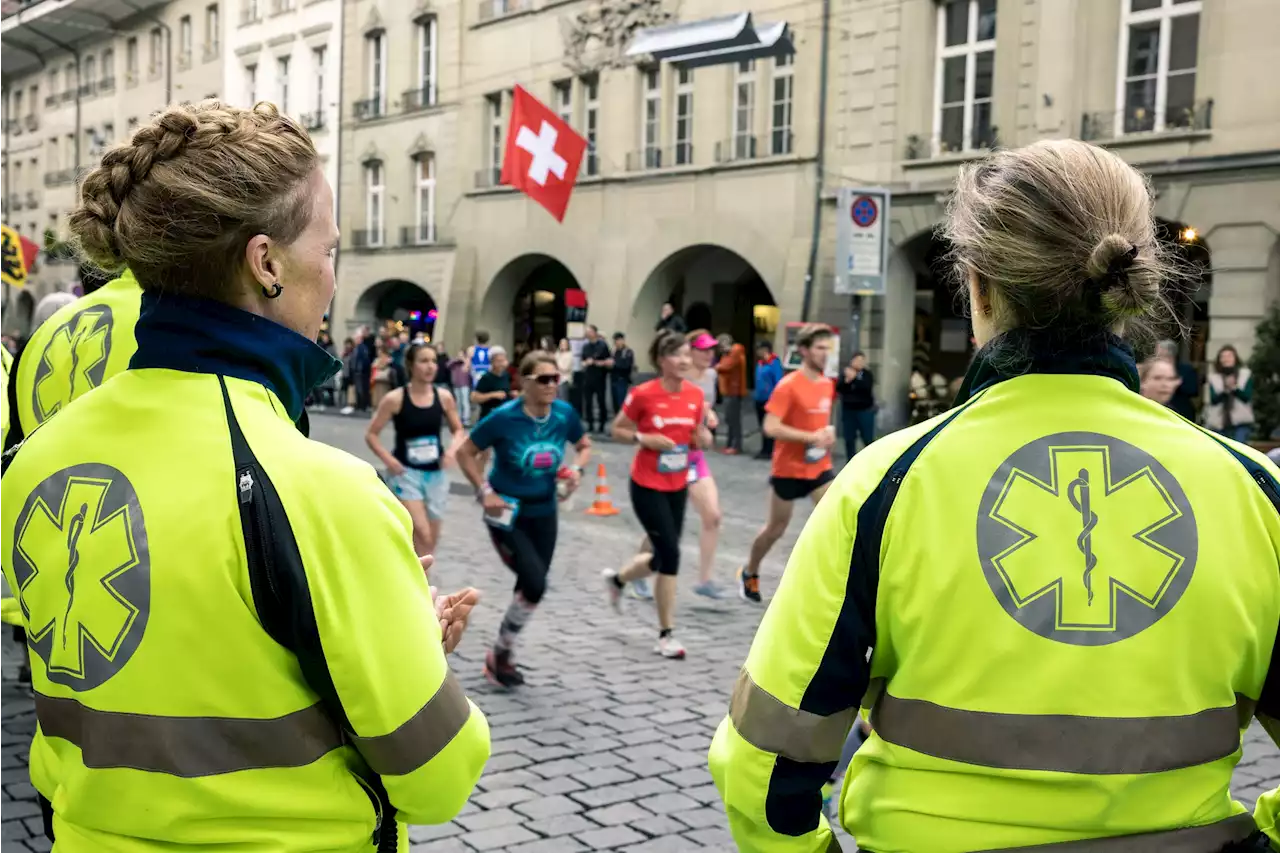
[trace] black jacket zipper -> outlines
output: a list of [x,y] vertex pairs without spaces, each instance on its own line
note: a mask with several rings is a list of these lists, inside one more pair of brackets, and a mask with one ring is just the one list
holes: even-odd
[[1254,478],[1277,511],[1280,512],[1280,493],[1271,479],[1264,471],[1260,470],[1254,473]]

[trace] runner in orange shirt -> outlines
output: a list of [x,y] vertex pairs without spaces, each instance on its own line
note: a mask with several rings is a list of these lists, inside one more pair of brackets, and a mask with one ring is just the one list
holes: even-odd
[[742,598],[757,603],[761,602],[758,573],[761,562],[775,543],[785,532],[793,514],[792,502],[808,495],[816,505],[834,478],[830,451],[836,436],[831,421],[834,382],[823,374],[834,335],[827,326],[810,325],[802,329],[795,342],[803,361],[801,368],[784,377],[774,390],[765,407],[764,434],[775,440],[770,481],[772,490],[766,524],[752,542],[748,564],[738,571],[739,591]]

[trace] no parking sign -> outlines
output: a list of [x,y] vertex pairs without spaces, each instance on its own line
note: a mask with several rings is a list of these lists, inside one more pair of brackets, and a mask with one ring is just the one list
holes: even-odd
[[884,294],[886,285],[888,252],[888,231],[886,224],[889,212],[889,191],[879,188],[840,188],[837,194],[837,219],[835,293],[845,295],[868,294]]

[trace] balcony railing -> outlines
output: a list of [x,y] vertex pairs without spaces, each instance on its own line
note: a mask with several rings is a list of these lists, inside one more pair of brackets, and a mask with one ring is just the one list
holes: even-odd
[[35,114],[29,114],[24,117],[24,125],[26,130],[30,132],[34,132],[38,130],[39,126],[39,117]]
[[5,134],[21,134],[21,129],[20,122],[15,119],[4,119],[2,125],[2,129]]
[[294,0],[272,0],[271,7],[271,15],[277,15],[293,10],[294,6]]
[[190,49],[179,51],[177,59],[177,66],[179,71],[191,69],[193,59],[192,52]]
[[904,160],[927,160],[937,157],[963,154],[968,152],[976,155],[999,146],[998,127],[993,125],[987,128],[973,127],[973,144],[966,148],[962,140],[945,135],[930,137],[912,134],[907,137],[904,148]]
[[74,168],[46,172],[44,178],[44,182],[47,187],[57,186],[74,183],[78,171]]
[[82,99],[85,98],[92,97],[95,93],[96,86],[94,82],[86,82],[79,85],[78,89],[79,95]]
[[116,84],[114,76],[103,77],[98,86],[98,92],[103,93],[114,91]]
[[316,112],[306,113],[301,115],[300,119],[303,126],[308,132],[316,132],[325,129],[325,115],[324,111],[314,111]]
[[44,104],[45,103],[46,108],[51,108],[56,106],[59,102],[59,95],[55,93],[46,96]]
[[1170,106],[1166,108],[1163,122],[1156,122],[1159,117],[1156,110],[1151,105],[1133,104],[1120,111],[1106,111],[1082,114],[1081,139],[1086,141],[1107,140],[1135,134],[1168,133],[1211,130],[1212,124],[1212,115],[1214,100],[1210,98],[1190,105]]
[[77,87],[69,85],[63,90],[60,96],[62,103],[68,103],[74,101],[77,96]]
[[441,238],[435,223],[420,223],[416,225],[405,226],[401,228],[400,241],[400,246],[413,246],[432,245],[441,242]]
[[501,185],[501,166],[493,166],[478,170],[475,174],[474,184],[477,189],[484,189],[496,187]]
[[715,154],[715,162],[722,163],[747,161],[791,154],[794,149],[793,135],[790,131],[778,130],[759,136],[736,136],[716,143]]
[[435,92],[431,86],[423,86],[423,87],[407,90],[402,95],[403,111],[412,112],[434,106],[436,102]]
[[385,113],[384,104],[384,100],[379,97],[374,97],[363,100],[356,101],[353,106],[353,112],[354,116],[357,121],[362,121],[374,119],[382,117]]
[[352,243],[352,247],[356,249],[368,249],[381,248],[386,245],[385,234],[382,229],[360,229],[353,232]]
[[479,7],[479,20],[483,22],[500,18],[532,8],[532,0],[480,0]]
[[26,194],[26,207],[29,209],[34,209],[40,206],[40,200],[34,190],[28,190]]
[[677,143],[676,145],[665,147],[648,147],[641,150],[628,153],[626,160],[626,169],[630,172],[642,171],[693,165],[694,152],[692,143]]
[[22,201],[21,196],[17,193],[12,193],[7,197],[6,204],[6,211],[16,211],[22,209]]
[[218,58],[220,54],[220,44],[216,41],[210,43],[206,43],[203,47],[203,62],[209,62]]
[[245,26],[263,21],[261,10],[256,6],[242,8],[240,15],[240,25]]

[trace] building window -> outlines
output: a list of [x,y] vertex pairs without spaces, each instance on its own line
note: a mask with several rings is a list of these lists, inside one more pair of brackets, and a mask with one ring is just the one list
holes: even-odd
[[367,36],[367,41],[369,61],[369,88],[370,98],[374,104],[374,115],[381,115],[385,113],[386,40],[383,33],[379,32]]
[[104,88],[109,88],[114,85],[114,50],[111,48],[106,48],[101,55],[101,67],[102,79]]
[[490,174],[490,184],[495,185],[499,182],[503,156],[503,139],[504,133],[502,107],[502,92],[486,95],[487,138],[487,164]]
[[572,96],[572,79],[553,83],[553,107],[560,120],[571,127],[574,127]]
[[64,69],[64,77],[66,81],[66,85],[63,94],[63,101],[70,101],[77,95],[80,82],[80,77],[75,63],[67,63]]
[[112,145],[115,141],[114,130],[114,123],[108,122],[103,124],[103,129],[101,139],[104,148]]
[[59,91],[59,76],[58,71],[55,67],[48,72],[48,90],[47,101],[48,105],[52,105],[57,98]]
[[130,37],[126,43],[126,82],[131,85],[136,84],[138,80],[139,64],[139,56],[138,41],[136,37]]
[[792,117],[793,105],[794,55],[787,54],[775,58],[772,79],[771,123],[770,130],[770,153],[775,156],[791,154],[793,146]]
[[206,6],[205,16],[204,59],[208,61],[218,56],[220,48],[219,7],[217,3]]
[[149,43],[150,47],[149,56],[149,77],[155,79],[159,77],[163,69],[163,31],[158,27],[151,30]]
[[938,8],[938,34],[935,91],[935,153],[966,151],[991,147],[994,143],[992,123],[992,96],[996,27],[996,0],[949,0]]
[[76,136],[73,134],[66,134],[64,138],[64,167],[68,169],[76,167],[79,162],[78,153],[76,149]]
[[179,53],[178,62],[180,68],[190,68],[192,61],[193,35],[192,21],[190,15],[185,15],[180,18],[179,25]]
[[13,98],[13,107],[11,117],[11,121],[15,124],[21,120],[23,112],[24,96],[23,90],[19,89],[15,91]]
[[693,162],[693,81],[691,69],[679,68],[677,72],[677,81],[675,91],[674,153],[676,165],[686,165]]
[[86,95],[91,95],[94,93],[97,75],[96,60],[94,56],[90,55],[83,60],[83,73],[82,94]]
[[312,49],[312,62],[313,66],[315,98],[314,103],[315,116],[313,122],[317,127],[323,125],[323,118],[325,110],[325,67],[327,56],[327,48],[323,46]]
[[753,158],[756,154],[754,132],[755,124],[755,87],[756,69],[754,59],[737,63],[734,84],[733,150],[735,159]]
[[1123,64],[1117,94],[1122,123],[1118,123],[1117,134],[1191,127],[1195,125],[1195,90],[1201,1],[1197,0],[1123,0],[1120,55]]
[[281,113],[288,114],[289,108],[289,81],[290,59],[289,55],[276,58],[276,78],[278,98],[278,106]]
[[425,153],[416,158],[416,185],[417,227],[415,243],[428,243],[435,242],[435,195],[436,183],[434,155],[430,153]]
[[383,179],[383,167],[381,162],[375,161],[365,165],[366,179],[366,226],[368,233],[365,243],[369,246],[381,246],[383,241],[384,211],[384,197],[385,189]]
[[246,65],[245,67],[246,102],[250,109],[258,102],[257,85],[257,64]]
[[46,147],[46,164],[48,172],[54,172],[58,171],[58,165],[60,160],[58,142],[57,137],[52,137],[48,139]]
[[260,12],[258,0],[245,0],[242,13],[242,24],[252,23],[260,20]]
[[437,21],[433,15],[421,20],[418,25],[418,78],[420,106],[434,105],[437,101]]
[[583,162],[584,175],[597,175],[599,170],[597,144],[599,131],[599,76],[592,75],[581,79],[584,104],[584,111],[583,134],[589,144]]
[[644,168],[657,168],[661,166],[660,131],[661,101],[661,71],[659,67],[642,69],[643,101],[641,128],[643,133],[641,139]]

